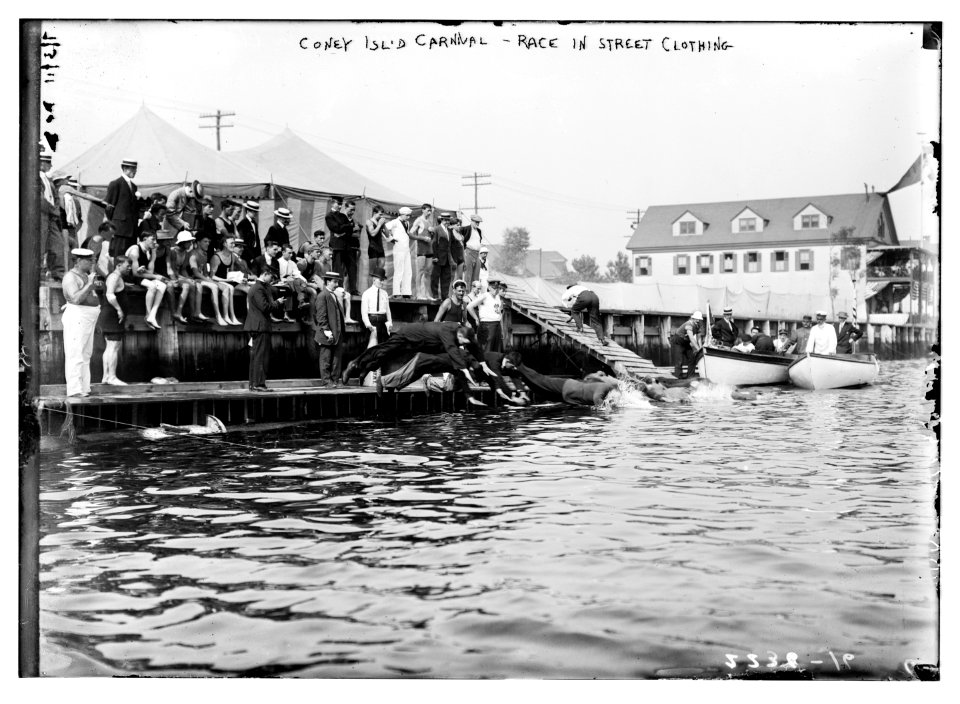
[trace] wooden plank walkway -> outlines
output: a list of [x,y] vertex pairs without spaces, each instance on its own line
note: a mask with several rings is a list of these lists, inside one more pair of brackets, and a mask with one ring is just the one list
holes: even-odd
[[562,338],[578,346],[588,354],[616,371],[622,367],[630,376],[665,376],[652,362],[619,345],[611,339],[609,345],[605,346],[601,344],[592,328],[585,326],[583,332],[578,332],[575,325],[567,321],[570,315],[522,289],[520,284],[521,280],[508,276],[500,276],[509,286],[506,299],[512,310],[528,318],[542,327],[545,331]]

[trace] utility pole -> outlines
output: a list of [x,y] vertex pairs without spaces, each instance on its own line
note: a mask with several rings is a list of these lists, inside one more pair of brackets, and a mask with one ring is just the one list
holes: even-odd
[[474,191],[474,213],[477,214],[479,210],[490,209],[495,209],[495,207],[480,207],[478,204],[478,189],[480,186],[493,185],[489,182],[480,182],[480,178],[490,178],[491,174],[483,174],[475,172],[471,175],[462,176],[463,179],[472,180],[472,183],[463,183],[462,186],[467,187],[473,187]]
[[628,219],[632,224],[634,228],[638,226],[640,222],[645,211],[638,208],[634,211],[635,210],[630,210],[626,211],[629,216]]
[[234,125],[221,124],[221,118],[228,116],[235,116],[235,112],[223,112],[218,109],[216,113],[199,115],[201,119],[206,118],[215,118],[215,124],[211,125],[201,125],[200,128],[212,128],[216,130],[216,139],[217,151],[221,151],[220,129],[231,127]]

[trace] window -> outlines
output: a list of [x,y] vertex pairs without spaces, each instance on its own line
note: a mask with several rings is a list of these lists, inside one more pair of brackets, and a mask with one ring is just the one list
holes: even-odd
[[713,259],[712,255],[706,254],[702,254],[697,257],[697,269],[699,274],[712,274],[712,269]]
[[650,256],[641,256],[636,258],[635,263],[635,276],[652,276],[652,261]]
[[756,232],[756,218],[739,218],[739,232]]
[[747,273],[757,273],[761,271],[759,252],[748,252],[744,254],[744,271]]
[[808,249],[804,249],[797,252],[797,260],[796,271],[809,271],[813,269],[813,251]]
[[806,214],[801,216],[801,229],[816,229],[820,228],[820,218],[819,214]]
[[679,223],[679,235],[692,235],[696,234],[696,221],[683,221]]
[[722,258],[722,273],[736,273],[736,258],[734,253],[723,253]]
[[674,260],[674,275],[685,275],[689,274],[689,255],[675,255]]
[[786,272],[788,269],[788,253],[785,251],[775,251],[771,253],[771,272]]

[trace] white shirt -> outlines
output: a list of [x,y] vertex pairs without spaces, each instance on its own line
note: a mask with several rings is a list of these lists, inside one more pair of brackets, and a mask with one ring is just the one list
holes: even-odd
[[472,232],[469,239],[466,243],[466,248],[475,251],[479,251],[482,245],[480,231],[475,227],[471,226]]
[[281,279],[283,279],[289,276],[305,280],[296,263],[293,259],[288,260],[281,257],[279,260],[279,268]]
[[482,295],[478,300],[477,310],[481,322],[500,322],[502,318],[502,308],[503,306],[501,297],[488,292]]
[[806,351],[817,354],[826,354],[831,355],[836,354],[837,340],[835,328],[831,325],[824,323],[815,325],[811,328],[806,348]]
[[54,193],[52,182],[45,172],[39,172],[40,178],[43,184],[44,192],[43,196],[46,201],[52,205],[57,205],[56,199]]
[[410,239],[406,229],[400,219],[396,218],[388,222],[385,226],[389,233],[389,238],[394,242],[394,249],[409,250],[409,243]]
[[584,291],[589,290],[585,287],[579,284],[573,286],[566,290],[565,294],[561,297],[561,305],[564,307],[571,307],[579,295]]
[[387,317],[387,322],[392,324],[392,317],[389,305],[389,296],[385,290],[372,286],[364,291],[361,296],[361,318],[365,326],[371,325],[368,315],[377,314],[385,314]]

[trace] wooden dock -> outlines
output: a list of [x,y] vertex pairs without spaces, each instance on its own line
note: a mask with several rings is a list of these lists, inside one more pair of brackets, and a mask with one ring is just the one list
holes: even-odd
[[[84,434],[152,428],[168,425],[203,425],[207,415],[213,415],[229,427],[269,423],[294,423],[318,420],[410,417],[424,414],[461,411],[471,407],[462,393],[427,394],[418,382],[396,393],[385,392],[381,397],[373,387],[355,386],[323,387],[318,379],[268,380],[269,393],[249,391],[247,381],[195,382],[164,384],[132,384],[125,386],[91,384],[91,395],[84,397],[66,397],[64,385],[41,385],[40,395],[35,399],[42,437],[66,433]],[[473,388],[477,396],[490,407],[496,408],[499,400],[485,385]]]
[[[618,373],[621,369],[631,376],[638,377],[664,375],[651,361],[620,345],[608,334],[610,344],[606,346],[601,344],[592,328],[585,326],[583,332],[579,332],[574,324],[568,321],[569,314],[522,290],[518,280],[514,281],[512,276],[500,276],[510,286],[505,297],[512,311],[525,317],[544,331],[558,337],[610,368],[612,372]],[[673,377],[672,371],[668,376]]]

